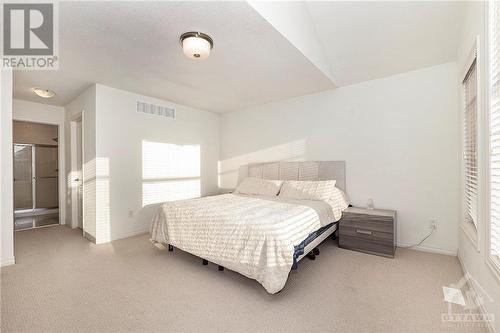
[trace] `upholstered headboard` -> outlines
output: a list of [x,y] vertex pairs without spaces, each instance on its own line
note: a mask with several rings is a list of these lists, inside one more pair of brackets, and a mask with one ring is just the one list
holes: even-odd
[[277,180],[336,180],[336,187],[346,192],[346,178],[345,161],[304,161],[302,162],[277,162],[255,163],[240,166],[238,177],[238,185],[245,177],[252,177]]

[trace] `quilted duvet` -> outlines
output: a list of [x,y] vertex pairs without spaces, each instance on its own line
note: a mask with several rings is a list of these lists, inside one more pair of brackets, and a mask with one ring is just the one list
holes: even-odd
[[237,272],[247,277],[257,280],[270,293],[276,293],[284,287],[293,263],[294,246],[301,243],[309,234],[330,223],[339,220],[343,210],[348,206],[343,194],[328,201],[302,200],[285,199],[277,197],[255,196],[236,194],[221,195],[164,203],[154,217],[150,228],[151,240],[170,245]]

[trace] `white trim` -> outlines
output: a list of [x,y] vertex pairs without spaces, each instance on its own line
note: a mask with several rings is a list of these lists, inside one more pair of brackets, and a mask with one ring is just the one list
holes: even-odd
[[478,243],[478,234],[477,230],[474,225],[470,224],[472,223],[463,222],[460,225],[460,229],[473,245],[474,249],[478,252],[480,252],[480,249]]
[[[467,269],[459,251],[457,257],[462,269],[463,273],[472,276]],[[468,280],[467,283],[469,287],[469,288],[474,294],[474,299],[479,299],[479,295],[473,283],[468,283]],[[496,333],[495,327],[491,324],[492,323],[487,322],[487,327],[489,332],[492,333]],[[485,315],[487,313],[485,309],[483,304],[479,304],[479,309],[481,313],[481,314]]]
[[85,136],[84,129],[84,118],[86,113],[84,109],[82,109],[72,116],[66,117],[65,122],[68,126],[69,132],[69,167],[68,165],[69,172],[66,186],[70,197],[69,204],[71,212],[70,217],[71,220],[70,225],[72,229],[79,228],[78,223],[78,211],[76,203],[78,199],[77,190],[72,185],[76,163],[75,151],[76,147],[76,122],[81,122],[81,145],[82,161],[80,179],[82,183],[81,203],[82,215],[82,236],[88,239],[95,244],[95,238],[86,232],[85,223],[85,211],[84,207],[85,203],[84,195],[85,191],[85,183],[84,178],[85,170],[84,155],[84,141]]
[[484,231],[483,227],[489,219],[489,180],[490,154],[489,143],[490,139],[489,134],[489,109],[484,107],[485,103],[483,89],[484,77],[484,59],[480,36],[478,35],[475,42],[476,48],[477,84],[477,122],[478,164],[477,166],[478,170],[478,217],[477,226],[474,226],[477,240],[476,247],[477,252],[482,252],[484,248]]
[[479,67],[477,61],[479,57],[479,36],[476,36],[472,45],[471,45],[469,53],[466,60],[465,64],[460,73],[460,82],[462,85],[475,59],[476,61],[476,67],[479,73]]
[[[489,123],[485,122],[488,118],[483,107],[482,70],[483,63],[482,58],[481,41],[478,34],[474,39],[464,68],[462,69],[460,79],[460,94],[463,94],[463,83],[472,64],[476,61],[476,117],[477,135],[476,139],[477,149],[477,180],[478,184],[477,197],[477,217],[476,226],[465,221],[464,206],[464,202],[462,198],[462,210],[460,228],[475,248],[477,252],[481,252],[481,248],[483,236],[480,232],[484,220],[489,217],[489,192],[485,193],[489,180]],[[464,150],[463,141],[463,127],[461,127],[462,139],[462,153],[460,158],[462,173],[462,177],[461,195],[464,196],[465,187],[464,182],[465,170],[463,164],[463,154]],[[462,104],[460,107],[461,114],[463,114],[465,105],[462,97]],[[463,125],[463,117],[461,122]]]
[[110,237],[107,239],[96,242],[96,244],[103,244],[111,242],[122,239],[136,236],[149,233],[149,227],[144,227],[139,229],[130,231],[122,232],[119,233]]
[[[460,93],[463,94],[463,83],[474,61],[476,61],[476,117],[477,135],[476,139],[477,149],[477,180],[478,184],[477,195],[477,225],[471,225],[471,223],[465,221],[464,204],[464,198],[462,201],[462,209],[460,227],[462,231],[473,245],[477,252],[481,252],[482,237],[478,230],[481,230],[483,220],[489,216],[489,211],[486,203],[489,199],[489,193],[485,194],[484,190],[489,180],[488,173],[484,173],[485,169],[489,169],[489,149],[485,150],[483,149],[485,145],[489,145],[489,123],[485,123],[486,117],[483,106],[481,77],[483,61],[481,60],[480,37],[478,34],[474,39],[464,67],[461,72],[460,81]],[[464,183],[465,171],[463,160],[464,147],[463,138],[463,115],[465,104],[462,97],[462,104],[459,109],[462,115],[461,127],[462,139],[461,160],[461,191],[462,199],[464,196],[465,187]]]
[[12,265],[16,264],[15,263],[15,259],[13,255],[11,258],[4,259],[0,261],[0,267],[4,267]]
[[486,263],[487,265],[491,271],[492,275],[496,278],[499,283],[500,281],[500,259],[495,257],[491,255],[488,255],[486,259]]
[[[84,165],[83,160],[83,109],[81,112],[73,117],[69,120],[70,148],[70,163],[69,170],[70,168],[69,176],[67,183],[70,188],[69,195],[70,195],[71,217],[71,228],[78,228],[78,205],[82,205],[81,209],[83,214],[83,192],[84,194],[83,169]],[[77,150],[81,148],[82,158],[82,163],[79,177],[82,184],[82,198],[81,202],[78,202],[78,189],[73,186],[73,182],[78,168],[77,163]],[[81,147],[77,146],[77,123],[80,122],[81,130]],[[82,222],[82,230],[84,230],[83,221]]]
[[12,264],[14,256],[14,234],[13,229],[14,225],[13,216],[14,218],[13,189],[13,153],[12,130],[12,102],[13,72],[11,68],[0,70],[0,149],[0,222],[0,265]]
[[69,191],[67,191],[70,197],[70,201],[71,213],[70,222],[71,228],[76,228],[78,223],[77,221],[78,217],[77,218],[78,211],[75,212],[76,208],[75,198],[77,198],[76,194],[76,190],[73,185],[73,180],[75,176],[75,172],[76,158],[75,150],[77,149],[76,142],[76,121],[71,120],[69,123],[70,131],[69,130],[70,138],[69,142],[70,146],[70,156],[69,175],[67,181],[67,186],[69,186]]
[[[457,256],[457,250],[442,249],[440,248],[430,246],[422,245],[418,245],[420,246],[415,246],[408,249],[411,249],[423,252],[433,253],[446,255],[453,256]],[[405,248],[413,244],[409,243],[397,242],[397,247]]]
[[491,25],[490,24],[492,12],[489,7],[493,5],[493,1],[489,1],[484,7],[485,14],[484,15],[485,19],[484,32],[486,37],[484,45],[486,57],[484,61],[485,67],[485,82],[487,82],[487,88],[484,93],[485,103],[487,109],[488,139],[487,143],[488,159],[487,177],[488,177],[487,187],[485,188],[488,198],[487,202],[488,208],[488,213],[486,222],[485,234],[486,238],[485,245],[485,250],[486,254],[485,259],[486,264],[491,271],[493,276],[500,282],[500,258],[497,258],[491,254],[491,213],[490,209],[491,203],[491,191],[490,184],[491,180],[490,173],[490,157],[491,148],[490,145],[490,118],[489,118],[491,111],[490,97],[491,83],[491,73],[490,68],[492,56],[490,50]]

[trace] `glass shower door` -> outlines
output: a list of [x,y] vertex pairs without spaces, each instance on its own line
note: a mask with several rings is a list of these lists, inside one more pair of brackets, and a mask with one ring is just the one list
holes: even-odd
[[36,172],[35,181],[35,208],[39,209],[42,208],[58,208],[58,147],[42,146],[36,146],[35,151],[35,174]]
[[15,210],[32,210],[33,208],[32,176],[32,145],[14,144],[14,204]]

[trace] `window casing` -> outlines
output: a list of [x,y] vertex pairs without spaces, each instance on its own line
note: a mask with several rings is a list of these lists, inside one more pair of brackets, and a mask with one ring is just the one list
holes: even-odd
[[467,71],[462,83],[464,96],[464,121],[463,136],[464,140],[463,145],[464,185],[465,219],[464,223],[470,224],[477,228],[478,214],[478,148],[477,111],[478,100],[477,99],[477,59],[475,53],[474,57],[470,66]]
[[492,263],[500,270],[500,1],[490,1],[489,14],[489,57],[488,61],[489,77],[489,84],[488,95],[489,99],[490,153],[490,180],[489,184],[490,188],[490,220],[488,233],[489,255]]

